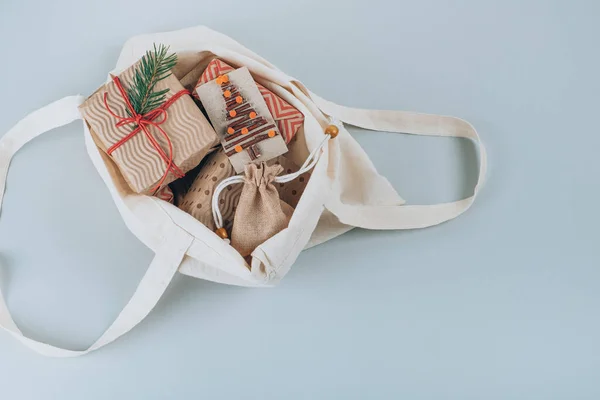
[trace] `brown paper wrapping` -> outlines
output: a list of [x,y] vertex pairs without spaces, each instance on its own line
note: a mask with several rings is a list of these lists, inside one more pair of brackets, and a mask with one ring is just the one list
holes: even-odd
[[[212,197],[216,186],[225,178],[235,175],[235,172],[223,150],[221,149],[208,157],[195,179],[185,194],[178,203],[178,207],[184,211],[190,214],[214,232],[215,226],[212,211]],[[233,222],[233,218],[242,189],[242,185],[241,184],[231,185],[221,192],[219,202],[220,210],[222,214],[225,228],[230,232]]]
[[[168,135],[172,143],[174,162],[184,173],[198,165],[212,147],[218,143],[216,133],[190,97],[186,94],[176,101],[166,110],[168,117],[160,126]],[[165,163],[143,133],[139,132],[110,155],[133,192],[148,193],[162,178],[166,169]],[[116,115],[127,117],[127,107],[115,84],[111,81],[98,90],[80,106],[81,113],[90,126],[96,144],[105,151],[131,132],[133,125],[116,127],[117,120],[106,109],[103,99],[104,93],[108,94],[108,104]],[[172,75],[156,84],[155,90],[159,91],[168,88],[167,99],[184,89],[177,78]],[[154,126],[147,127],[163,150],[168,154],[168,143]],[[118,75],[124,87],[128,88],[134,73],[135,65]],[[162,184],[163,187],[177,178],[171,171]]]
[[213,59],[214,56],[208,56],[205,54],[200,54],[193,67],[184,75],[180,79],[181,84],[188,90],[191,92],[193,97],[197,97],[197,94],[195,93],[195,89],[199,80],[201,76]]
[[[303,193],[310,178],[310,172],[306,172],[297,178],[287,183],[274,183],[279,193],[281,200],[285,202],[295,209]],[[288,158],[285,156],[280,156],[266,163],[269,165],[280,165],[284,168],[281,174],[289,174],[298,171],[299,167]]]

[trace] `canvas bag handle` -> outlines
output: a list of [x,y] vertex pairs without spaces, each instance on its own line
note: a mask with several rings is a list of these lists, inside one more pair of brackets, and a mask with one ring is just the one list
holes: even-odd
[[[75,351],[56,347],[24,336],[13,320],[0,289],[0,327],[29,347],[42,355],[54,357],[72,357],[86,354],[110,343],[129,331],[145,318],[158,302],[177,271],[188,249],[193,241],[193,236],[180,229],[168,229],[157,249],[155,256],[137,288],[130,300],[113,323],[96,342],[87,349],[82,351]],[[29,141],[42,134],[53,129],[70,123],[81,118],[78,107],[85,99],[81,96],[70,96],[57,101],[30,114],[18,123],[0,139],[0,207],[1,207],[6,184],[6,180],[11,160],[15,153]]]
[[455,117],[400,111],[385,111],[351,108],[335,104],[311,93],[311,97],[322,112],[347,124],[373,131],[380,131],[418,135],[456,137],[472,139],[479,149],[479,167],[478,180],[471,196],[461,200],[452,202],[432,205],[402,205],[380,206],[345,204],[337,199],[327,204],[327,208],[337,216],[342,223],[367,229],[412,229],[423,228],[439,224],[455,218],[464,212],[471,206],[483,184],[486,173],[487,163],[486,151],[474,127],[466,121]]

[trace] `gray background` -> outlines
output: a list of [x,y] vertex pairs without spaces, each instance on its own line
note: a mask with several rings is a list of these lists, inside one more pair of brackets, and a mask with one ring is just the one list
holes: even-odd
[[[357,230],[303,253],[283,283],[272,291],[231,287],[179,276],[151,316],[127,336],[100,351],[79,359],[43,359],[4,334],[0,334],[0,399],[327,399],[331,398],[476,399],[598,399],[600,395],[599,251],[597,246],[599,149],[598,117],[600,60],[598,50],[600,4],[596,1],[397,1],[224,1],[182,0],[32,1],[0,0],[0,83],[0,132],[5,132],[25,114],[64,95],[93,93],[114,65],[123,42],[133,35],[204,24],[232,36],[331,100],[351,106],[410,110],[459,116],[472,122],[481,133],[491,160],[487,185],[472,209],[458,220],[422,231],[372,232]],[[36,139],[14,158],[0,228],[3,288],[18,325],[33,338],[76,349],[90,345],[117,315],[132,293],[153,255],[126,228],[85,152],[80,123]],[[411,204],[456,200],[469,192],[475,180],[476,158],[471,144],[465,141],[356,131],[356,136],[379,168]]]

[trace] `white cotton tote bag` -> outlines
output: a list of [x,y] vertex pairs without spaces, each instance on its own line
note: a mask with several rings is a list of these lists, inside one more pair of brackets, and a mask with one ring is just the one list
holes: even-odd
[[[82,124],[88,153],[107,186],[128,228],[156,254],[130,301],[107,331],[88,349],[81,351],[63,349],[25,337],[14,322],[0,292],[0,326],[29,347],[45,356],[68,357],[82,355],[108,344],[134,327],[153,309],[177,271],[190,276],[226,284],[256,287],[274,286],[284,277],[302,250],[333,238],[355,227],[370,229],[411,229],[429,227],[457,217],[472,204],[485,176],[486,162],[485,151],[474,128],[466,121],[452,117],[395,111],[376,111],[346,108],[324,100],[308,90],[297,80],[285,74],[267,61],[230,38],[205,27],[196,27],[178,31],[138,36],[127,41],[112,73],[117,74],[135,62],[156,43],[168,44],[174,52],[221,58],[229,64],[248,67],[255,79],[301,111],[305,117],[303,132],[307,154],[323,141],[325,128],[335,120],[341,132],[323,147],[308,184],[287,228],[262,244],[253,253],[250,265],[227,243],[192,217],[176,207],[157,198],[124,191],[115,177],[115,166],[95,145],[86,124]],[[479,149],[479,179],[472,196],[459,201],[434,205],[407,205],[385,178],[378,174],[369,158],[344,127],[344,123],[369,130],[412,134],[470,138],[477,144]],[[0,205],[5,191],[6,179],[11,159],[23,145],[45,132],[81,119],[78,107],[84,100],[84,96],[72,96],[61,99],[28,115],[0,139]]]

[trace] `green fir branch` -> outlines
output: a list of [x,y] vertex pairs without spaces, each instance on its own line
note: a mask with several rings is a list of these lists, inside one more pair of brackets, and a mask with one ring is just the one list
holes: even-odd
[[155,43],[153,51],[148,51],[139,63],[135,70],[131,85],[127,90],[127,94],[136,113],[143,115],[161,106],[166,100],[166,95],[170,89],[166,89],[158,91],[154,91],[156,84],[171,75],[171,69],[177,64],[177,54],[168,54],[169,47],[162,44],[157,46]]

